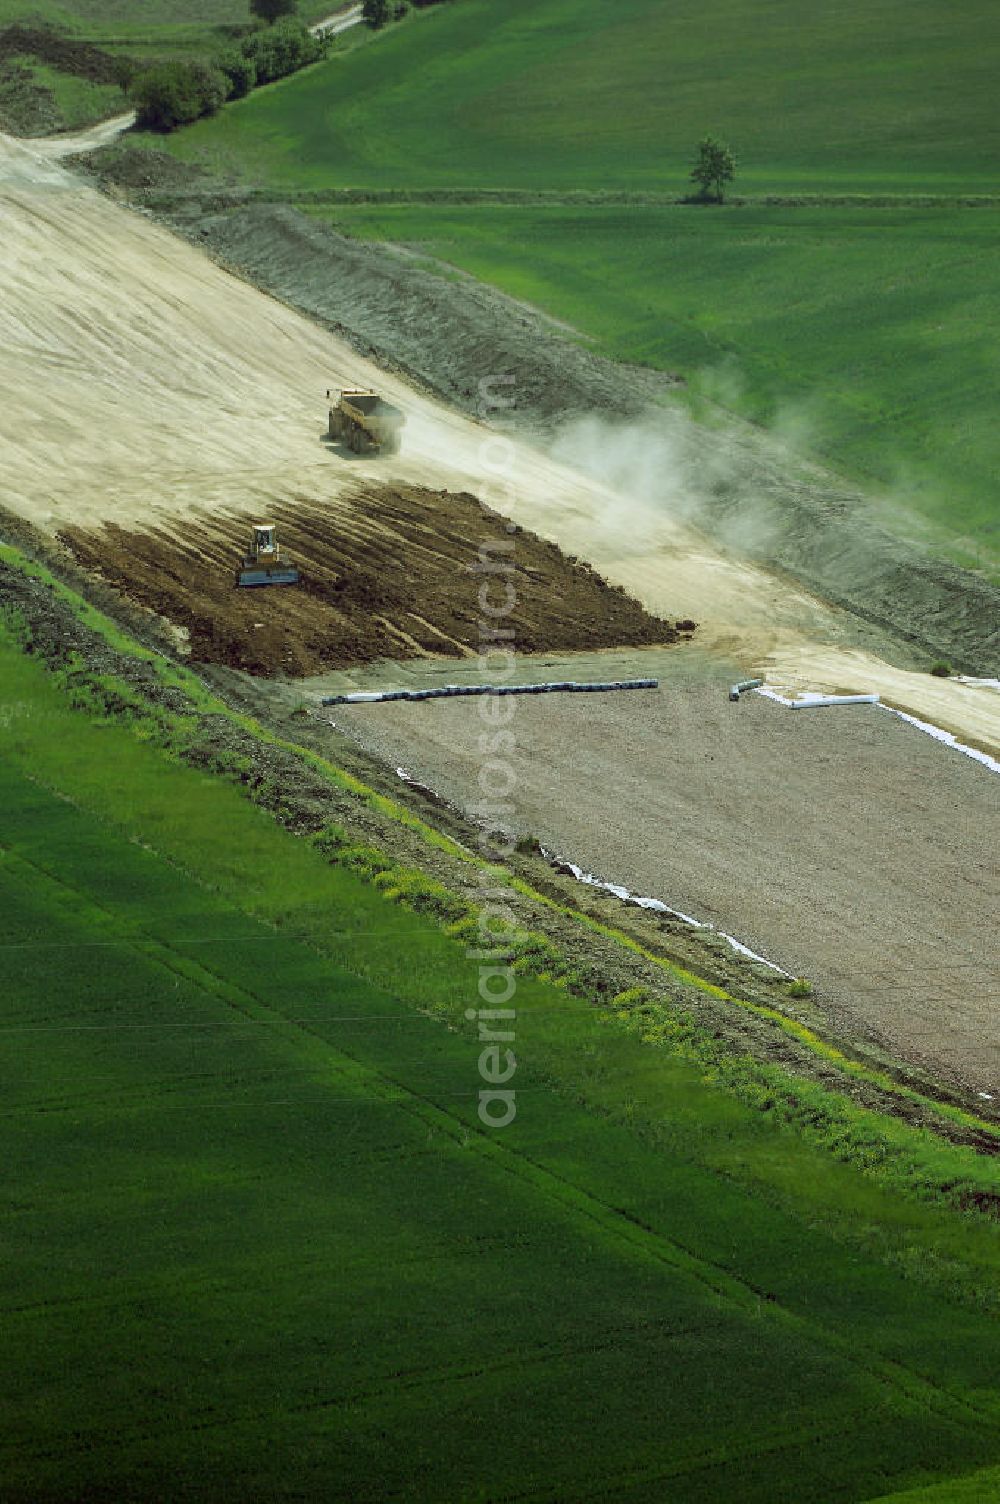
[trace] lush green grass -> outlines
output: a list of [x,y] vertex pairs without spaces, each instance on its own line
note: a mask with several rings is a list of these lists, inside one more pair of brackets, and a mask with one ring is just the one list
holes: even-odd
[[[0,27],[15,21],[43,21],[75,34],[123,29],[130,33],[141,34],[171,27],[210,27],[246,24],[251,20],[248,0],[143,0],[138,6],[135,0],[0,0]],[[338,0],[299,0],[299,12],[307,22],[323,17],[340,8]]]
[[[245,176],[274,194],[304,195],[333,189],[484,192],[684,194],[694,142],[709,128],[733,142],[741,160],[737,189],[750,194],[964,195],[995,191],[998,136],[989,41],[999,30],[995,7],[892,0],[807,9],[784,0],[762,9],[727,0],[665,6],[656,0],[509,0],[465,0],[245,101],[171,139],[171,151]],[[481,203],[446,210],[426,203],[391,210],[335,211],[336,222],[360,234],[403,239],[570,320],[608,352],[676,371],[735,410],[783,429],[809,450],[918,515],[941,544],[987,566],[997,558],[995,502],[1000,453],[992,411],[998,359],[988,335],[1000,308],[994,210],[852,207],[731,209],[575,206],[518,212]]]
[[[138,57],[194,53],[200,55],[216,51],[230,40],[229,28],[250,24],[249,0],[135,0],[0,0],[0,28],[12,22],[46,23],[84,40]],[[299,12],[306,21],[318,20],[338,8],[337,0],[300,0]]]
[[695,1065],[661,1051],[557,988],[522,978],[516,998],[519,1116],[503,1134],[483,1135],[475,1115],[478,1049],[463,1014],[475,1001],[475,972],[449,938],[287,835],[225,783],[177,764],[127,730],[77,712],[37,662],[0,644],[2,1005],[7,1245],[14,1274],[4,1292],[7,1373],[1,1473],[5,1499],[148,1496],[165,1478],[202,1497],[496,1497],[533,1489],[564,1498],[611,1481],[635,1499],[858,1500],[1000,1463],[1000,1332],[988,1306],[1000,1263],[998,1229],[939,1207],[909,1203],[722,1093]]
[[875,7],[863,0],[805,11],[795,0],[748,8],[741,0],[616,0],[466,0],[426,15],[351,56],[349,67],[334,61],[278,89],[264,92],[187,134],[190,142],[233,144],[261,173],[296,186],[614,188],[684,191],[694,144],[707,129],[732,140],[742,161],[740,183],[750,191],[995,191],[1000,129],[992,106],[994,70],[989,38],[997,37],[997,10],[981,0],[952,5],[888,0]]
[[988,1469],[961,1479],[951,1479],[944,1483],[893,1494],[872,1502],[872,1504],[989,1504],[1000,1496],[1000,1469]]
[[34,83],[52,93],[61,117],[63,130],[81,128],[125,110],[126,102],[123,92],[117,85],[96,84],[84,78],[62,72],[51,66],[35,59],[26,59]]

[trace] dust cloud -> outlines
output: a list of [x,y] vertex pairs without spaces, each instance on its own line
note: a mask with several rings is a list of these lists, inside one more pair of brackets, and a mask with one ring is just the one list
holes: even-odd
[[671,520],[711,534],[714,544],[756,557],[766,554],[779,535],[779,523],[765,495],[755,490],[745,447],[723,428],[708,430],[679,408],[651,410],[638,420],[624,421],[596,415],[569,421],[558,430],[548,449],[552,459],[587,475],[605,488],[610,497],[603,521],[610,531],[621,532],[633,505],[639,502]]

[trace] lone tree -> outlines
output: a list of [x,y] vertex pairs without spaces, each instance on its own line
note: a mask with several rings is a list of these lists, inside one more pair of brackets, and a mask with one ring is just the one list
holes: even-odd
[[297,8],[297,0],[250,0],[250,11],[254,16],[271,24],[283,17],[296,14]]
[[707,135],[699,144],[697,158],[690,175],[691,179],[699,185],[701,198],[708,199],[713,192],[717,202],[722,203],[726,184],[734,179],[736,168],[735,158],[729,146]]
[[391,12],[389,0],[364,0],[362,11],[362,17],[365,23],[372,29],[379,29],[388,23],[391,18]]

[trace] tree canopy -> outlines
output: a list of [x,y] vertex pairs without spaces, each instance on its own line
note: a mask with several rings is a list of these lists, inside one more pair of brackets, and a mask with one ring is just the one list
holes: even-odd
[[297,0],[250,0],[250,10],[253,15],[271,24],[283,17],[293,15],[297,12]]
[[699,185],[702,198],[708,198],[713,193],[718,202],[722,202],[726,185],[734,179],[736,168],[736,161],[733,153],[728,145],[707,136],[700,141],[696,161],[690,175],[691,179]]

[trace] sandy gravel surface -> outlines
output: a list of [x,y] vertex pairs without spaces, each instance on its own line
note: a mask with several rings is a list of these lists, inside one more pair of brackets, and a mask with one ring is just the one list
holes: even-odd
[[[184,539],[186,518],[220,511],[264,515],[274,503],[292,497],[349,509],[359,481],[466,490],[594,566],[660,616],[697,619],[702,640],[754,667],[764,663],[777,681],[817,688],[856,684],[860,674],[900,696],[917,714],[936,714],[948,728],[1000,747],[1000,700],[898,673],[858,647],[857,622],[754,565],[723,555],[708,538],[647,505],[513,440],[493,441],[483,427],[385,374],[336,337],[215,266],[205,255],[142,216],[121,208],[28,146],[0,136],[0,209],[5,237],[0,283],[0,430],[5,482],[3,504],[55,533],[62,525],[156,525]],[[326,388],[357,384],[376,386],[410,415],[401,457],[349,461],[325,448]]]
[[[867,707],[795,713],[752,694],[730,705],[723,676],[706,685],[701,661],[694,677],[681,669],[656,692],[601,696],[528,698],[515,701],[515,823],[556,852],[603,877],[718,925],[791,973],[815,980],[818,1002],[842,1037],[879,1045],[969,1089],[1000,1094],[1000,962],[995,942],[1000,779],[883,711]],[[478,801],[481,723],[475,699],[332,709],[337,726],[465,808]],[[663,673],[667,655],[653,655],[656,671]],[[538,677],[534,661],[527,662],[527,678]],[[641,670],[643,653],[626,661]]]

